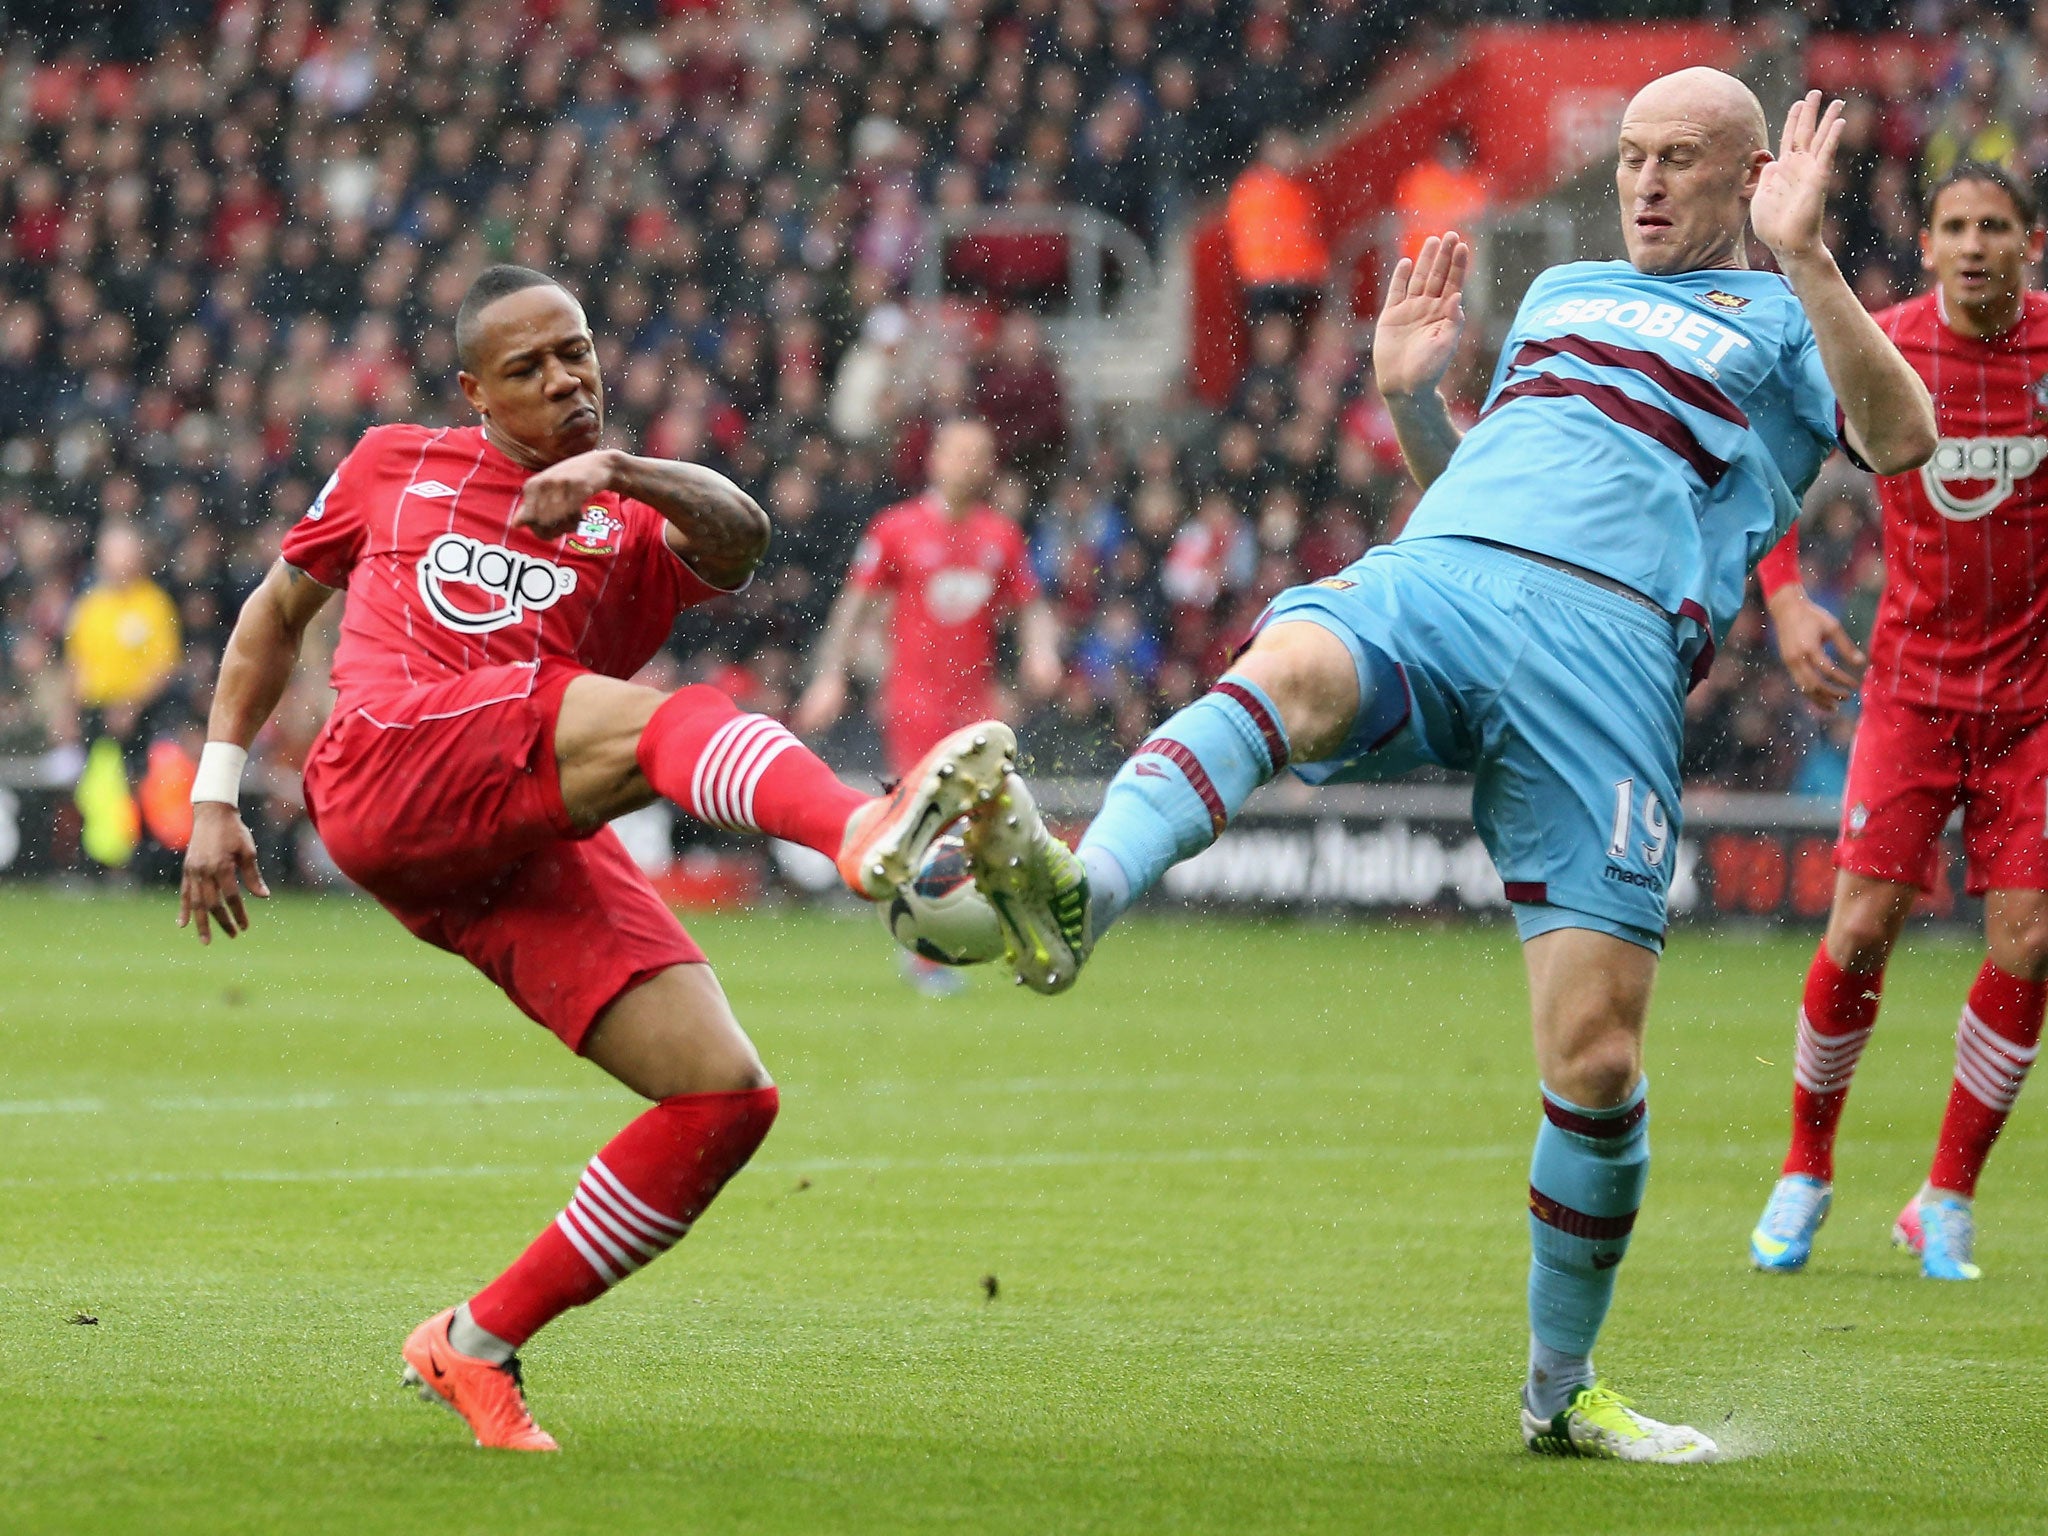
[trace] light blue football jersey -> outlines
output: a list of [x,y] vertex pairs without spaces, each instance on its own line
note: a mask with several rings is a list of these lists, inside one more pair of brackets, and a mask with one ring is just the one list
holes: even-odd
[[1401,538],[1476,537],[1531,550],[1605,574],[1721,636],[1741,605],[1748,572],[1789,528],[1804,493],[1837,441],[1839,414],[1809,322],[1785,280],[1777,274],[1727,268],[1664,276],[1641,274],[1626,262],[1578,262],[1547,270],[1531,285],[1506,338],[1483,413],[1422,499]]

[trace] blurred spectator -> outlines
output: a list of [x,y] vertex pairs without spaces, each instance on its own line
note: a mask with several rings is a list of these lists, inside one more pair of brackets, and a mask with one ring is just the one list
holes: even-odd
[[976,371],[973,388],[975,410],[992,427],[1001,459],[1021,471],[1034,485],[1047,483],[1066,446],[1065,392],[1058,371],[1048,353],[1039,322],[1028,313],[1017,312],[1005,317],[993,352]]
[[1464,130],[1454,126],[1445,132],[1433,157],[1408,169],[1396,184],[1393,208],[1400,221],[1400,249],[1403,256],[1416,257],[1426,237],[1448,231],[1473,232],[1490,199],[1486,181],[1473,167],[1472,145]]
[[131,773],[141,773],[152,709],[163,699],[180,661],[181,634],[175,603],[146,573],[147,549],[141,536],[124,523],[113,523],[102,528],[95,553],[94,578],[74,604],[65,624],[64,659],[86,739],[108,736],[120,743]]
[[1231,260],[1246,297],[1247,310],[1255,317],[1278,310],[1299,322],[1313,307],[1329,274],[1330,254],[1315,196],[1303,172],[1303,148],[1297,135],[1283,128],[1272,128],[1261,138],[1257,160],[1239,176],[1230,191],[1225,217]]

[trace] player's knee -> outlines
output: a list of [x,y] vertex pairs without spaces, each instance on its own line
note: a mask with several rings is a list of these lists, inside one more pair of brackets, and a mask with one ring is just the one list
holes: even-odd
[[1884,969],[1897,936],[1897,926],[1888,911],[1870,904],[1850,903],[1838,908],[1827,930],[1826,945],[1830,958],[1839,966],[1852,973],[1865,974]]
[[1315,761],[1335,751],[1346,740],[1361,702],[1356,664],[1344,642],[1318,624],[1281,622],[1262,632],[1232,669],[1256,682],[1275,703],[1296,761]]
[[696,1085],[692,1092],[748,1092],[772,1086],[772,1078],[749,1042],[743,1039],[730,1048],[706,1054],[690,1064],[690,1074]]
[[1631,1042],[1628,1046],[1604,1047],[1590,1055],[1580,1066],[1582,1102],[1589,1108],[1610,1108],[1624,1103],[1634,1091],[1641,1076],[1640,1059]]
[[1640,1046],[1632,1031],[1615,1029],[1587,1032],[1546,1075],[1552,1091],[1588,1109],[1605,1109],[1625,1103],[1641,1078]]
[[2023,981],[2036,982],[2048,980],[2048,907],[2034,909],[1995,926],[1990,935],[1990,960],[2000,970]]

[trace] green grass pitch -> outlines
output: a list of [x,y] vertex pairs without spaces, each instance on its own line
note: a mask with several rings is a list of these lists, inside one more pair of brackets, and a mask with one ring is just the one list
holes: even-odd
[[2024,1100],[1983,1186],[1982,1284],[1935,1287],[1886,1248],[1889,1218],[1921,1176],[1948,1079],[1953,1020],[1977,959],[1968,944],[1918,940],[1901,957],[1847,1118],[1836,1211],[1808,1275],[1765,1279],[1747,1271],[1744,1244],[1782,1146],[1794,999],[1811,938],[1679,933],[1652,1017],[1654,1176],[1600,1358],[1608,1378],[1655,1413],[1700,1423],[1735,1454],[1722,1466],[1676,1470],[1540,1461],[1519,1449],[1513,1407],[1524,1347],[1525,1170],[1536,1114],[1517,953],[1506,927],[1462,931],[1251,922],[1136,922],[1116,935],[1076,994],[1046,1002],[982,976],[960,1000],[912,998],[873,919],[797,912],[695,922],[786,1097],[772,1138],[685,1246],[528,1348],[531,1401],[566,1453],[531,1459],[475,1451],[455,1420],[398,1391],[398,1344],[414,1321],[487,1280],[564,1201],[579,1167],[634,1103],[515,1014],[481,980],[360,902],[279,898],[246,939],[205,952],[173,928],[169,901],[14,893],[0,898],[0,1521],[6,1532],[1543,1532],[2048,1531],[2048,1087]]

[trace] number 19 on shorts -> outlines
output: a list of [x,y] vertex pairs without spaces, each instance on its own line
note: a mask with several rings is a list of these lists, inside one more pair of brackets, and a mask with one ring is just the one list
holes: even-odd
[[[1648,867],[1653,870],[1660,868],[1669,840],[1669,825],[1666,812],[1654,791],[1644,790],[1639,811],[1644,840],[1638,846]],[[1627,778],[1615,783],[1612,834],[1607,850],[1609,858],[1624,860],[1629,857],[1632,829],[1637,813],[1635,779]]]

